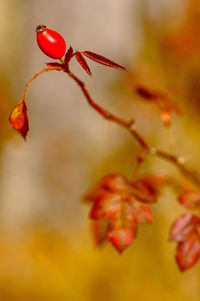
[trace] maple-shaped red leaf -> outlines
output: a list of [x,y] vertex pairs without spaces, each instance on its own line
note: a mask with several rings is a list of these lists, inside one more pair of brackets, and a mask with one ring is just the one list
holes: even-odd
[[170,233],[170,240],[173,241],[177,242],[176,255],[176,261],[181,271],[187,270],[188,269],[192,267],[197,262],[200,257],[200,217],[188,213],[186,214],[181,216],[176,220],[172,226]]
[[85,51],[81,52],[81,53],[90,59],[100,64],[110,67],[118,69],[123,71],[127,69],[126,68],[106,58],[98,54],[94,53],[90,51]]
[[122,174],[111,174],[104,177],[85,197],[88,202],[92,204],[90,215],[91,219],[99,221],[106,220],[108,221],[107,238],[120,253],[129,246],[135,238],[138,224],[144,224],[146,221],[150,223],[153,221],[152,212],[150,205],[139,198],[143,196],[141,187],[135,187],[133,183],[129,182]]
[[110,174],[101,179],[101,180],[97,185],[84,196],[84,202],[89,203],[94,202],[102,196],[103,197],[105,196],[105,192],[108,191],[110,192],[108,193],[118,193],[125,189],[126,185],[126,180],[124,176],[120,174]]
[[27,112],[27,108],[26,104],[24,100],[20,100],[16,105],[12,111],[9,117],[9,120],[14,129],[20,133],[25,140],[29,129],[29,124]]
[[178,198],[179,201],[182,206],[188,209],[200,209],[200,191],[197,191],[195,190],[191,187],[183,187],[182,191]]
[[84,58],[80,52],[76,52],[75,55],[76,58],[79,63],[82,67],[88,74],[89,75],[91,76],[92,75],[90,70],[89,66]]
[[107,235],[109,240],[118,251],[120,253],[122,252],[132,243],[136,236],[137,232],[137,223],[134,215],[132,212],[131,206],[126,205],[128,204],[123,204],[121,208],[117,213],[111,220],[109,223]]
[[139,192],[141,193],[137,195],[138,197],[139,198],[145,202],[153,203],[157,202],[157,199],[160,193],[163,186],[166,182],[166,180],[164,176],[154,175],[153,174],[144,177],[138,180],[134,183],[133,182],[134,187],[138,189],[138,193]]

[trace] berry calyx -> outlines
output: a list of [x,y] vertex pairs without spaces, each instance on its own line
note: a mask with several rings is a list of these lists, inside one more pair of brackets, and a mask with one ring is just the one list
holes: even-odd
[[39,47],[45,54],[51,58],[56,59],[61,59],[64,55],[66,51],[66,44],[64,39],[59,33],[48,28],[47,29],[45,25],[38,25],[36,29],[37,35],[37,42]]

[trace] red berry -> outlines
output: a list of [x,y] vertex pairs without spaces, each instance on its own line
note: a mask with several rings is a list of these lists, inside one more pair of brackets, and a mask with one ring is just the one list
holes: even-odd
[[64,55],[66,51],[66,44],[64,38],[57,32],[47,28],[46,27],[45,25],[40,25],[36,27],[37,37],[37,41],[38,45],[43,52],[48,56],[54,59],[61,59]]

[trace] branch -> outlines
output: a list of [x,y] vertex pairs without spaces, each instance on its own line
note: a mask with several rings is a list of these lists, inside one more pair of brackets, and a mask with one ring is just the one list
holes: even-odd
[[146,153],[150,154],[169,162],[179,169],[179,170],[184,176],[190,180],[196,185],[200,187],[200,180],[199,176],[196,175],[196,173],[185,166],[182,157],[178,157],[162,150],[160,150],[148,144],[144,137],[138,132],[135,126],[135,122],[134,120],[130,120],[128,121],[110,112],[103,108],[94,101],[90,95],[84,83],[74,74],[69,70],[66,71],[73,80],[78,84],[82,91],[89,105],[99,113],[102,117],[115,123],[128,130],[130,133],[136,140]]
[[47,67],[41,70],[41,71],[34,75],[32,79],[27,83],[25,87],[23,100],[26,101],[26,97],[28,89],[34,80],[39,76],[49,71],[63,71],[67,73],[78,85],[82,91],[89,105],[96,111],[104,118],[110,121],[115,123],[129,131],[129,132],[135,139],[142,148],[143,152],[157,157],[169,162],[175,166],[184,176],[190,180],[196,185],[200,187],[200,178],[196,173],[185,166],[182,157],[178,157],[174,155],[158,149],[150,145],[145,139],[137,130],[135,126],[135,119],[126,120],[110,112],[102,107],[93,100],[88,91],[83,81],[82,81],[73,73],[69,69],[65,67],[61,64],[55,63],[47,63]]

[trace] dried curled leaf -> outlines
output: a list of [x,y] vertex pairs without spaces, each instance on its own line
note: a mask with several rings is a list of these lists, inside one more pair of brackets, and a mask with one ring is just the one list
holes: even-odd
[[90,70],[89,66],[84,58],[80,52],[76,52],[75,55],[76,58],[79,63],[88,74],[89,75],[91,76],[92,75]]
[[126,68],[100,55],[92,52],[90,51],[85,51],[81,53],[90,59],[100,64],[110,67],[118,69],[123,71],[127,69]]
[[170,233],[170,240],[173,241],[177,242],[176,255],[176,261],[181,271],[187,270],[188,269],[192,267],[197,262],[200,257],[200,219],[198,216],[188,213],[186,214],[181,216],[176,220],[172,226]]
[[[143,224],[147,222],[152,223],[153,220],[152,211],[149,203],[156,201],[161,183],[161,179],[151,176],[145,178],[137,181],[135,183],[129,182],[122,174],[111,174],[104,177],[89,193],[85,195],[85,201],[90,203],[92,206],[90,213],[90,218],[98,222],[107,220],[107,227],[104,231],[104,242],[105,240],[105,233],[108,241],[112,243],[115,248],[121,253],[132,243],[136,236],[138,224]],[[98,242],[98,232],[96,231],[97,238],[96,239]]]
[[24,100],[20,100],[16,105],[12,111],[9,117],[9,120],[14,129],[20,133],[25,140],[29,129],[29,124],[27,112],[27,108],[26,104]]

